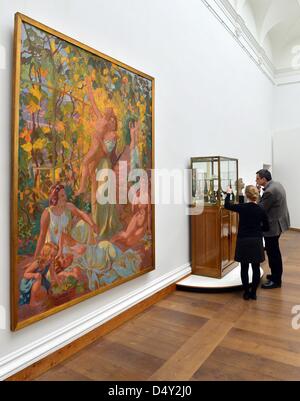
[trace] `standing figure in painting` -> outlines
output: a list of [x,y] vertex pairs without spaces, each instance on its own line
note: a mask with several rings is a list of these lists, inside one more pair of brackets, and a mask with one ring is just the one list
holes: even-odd
[[99,229],[90,216],[75,207],[72,203],[68,202],[64,187],[62,184],[58,184],[51,187],[49,201],[50,206],[45,209],[41,217],[41,224],[40,233],[35,253],[35,259],[39,256],[45,244],[50,242],[58,246],[60,244],[62,233],[64,233],[72,235],[72,218],[76,217],[86,223],[86,226],[90,228],[89,231],[92,235],[91,230],[98,235]]
[[58,251],[58,247],[52,243],[48,243],[44,245],[40,254],[33,262],[26,266],[24,274],[20,284],[20,290],[19,305],[24,305],[28,304],[32,307],[40,305],[47,299],[51,284],[47,277],[49,271],[52,277],[54,266],[54,261]]
[[116,148],[117,138],[117,119],[112,108],[107,108],[103,114],[97,107],[93,93],[91,79],[86,79],[88,94],[92,107],[93,111],[96,116],[95,132],[92,136],[92,142],[91,147],[84,159],[83,164],[81,180],[79,189],[76,193],[77,196],[85,192],[88,182],[88,177],[90,177],[91,183],[91,192],[92,214],[94,220],[99,229],[98,240],[106,240],[111,238],[115,233],[119,231],[122,227],[117,214],[116,205],[111,203],[100,204],[96,202],[98,198],[106,197],[107,187],[106,177],[104,178],[100,175],[97,183],[97,171],[112,169],[112,151]]
[[75,196],[78,196],[86,191],[89,175],[92,182],[96,180],[96,174],[95,172],[98,164],[102,157],[104,157],[106,152],[104,147],[105,143],[111,151],[112,142],[115,146],[115,140],[117,128],[117,119],[112,108],[108,108],[102,113],[97,106],[95,100],[93,93],[91,80],[88,76],[86,80],[89,99],[91,103],[93,111],[96,117],[95,131],[91,137],[91,146],[83,161],[81,181],[80,186]]
[[130,141],[131,139],[130,146],[130,155],[131,159],[130,164],[130,168],[131,170],[140,168],[140,158],[138,144],[138,138],[140,126],[140,122],[138,121],[134,121],[136,122],[131,122],[129,123],[130,135]]

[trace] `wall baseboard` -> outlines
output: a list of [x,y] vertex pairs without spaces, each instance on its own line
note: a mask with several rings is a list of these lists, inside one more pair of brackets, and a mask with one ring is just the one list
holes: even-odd
[[140,288],[117,300],[103,307],[42,338],[0,359],[0,380],[18,381],[25,380],[32,380],[104,335],[126,322],[176,289],[176,282],[180,280],[191,273],[191,269],[190,264],[186,264],[156,279]]

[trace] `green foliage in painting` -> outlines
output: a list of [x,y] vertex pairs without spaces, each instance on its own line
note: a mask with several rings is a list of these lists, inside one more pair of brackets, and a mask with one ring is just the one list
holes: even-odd
[[68,197],[78,208],[87,212],[91,210],[90,199],[79,197],[75,199],[74,194],[79,185],[81,163],[89,148],[94,121],[91,105],[88,98],[86,81],[87,77],[92,80],[97,107],[101,110],[112,106],[118,120],[117,157],[120,158],[131,140],[130,135],[129,124],[138,120],[142,126],[138,146],[144,168],[151,166],[152,122],[152,103],[151,82],[105,59],[101,58],[23,22],[22,30],[20,108],[19,125],[19,166],[18,201],[19,219],[18,224],[19,254],[33,254],[39,233],[39,223],[42,211],[48,206],[49,189],[56,181],[65,184]]

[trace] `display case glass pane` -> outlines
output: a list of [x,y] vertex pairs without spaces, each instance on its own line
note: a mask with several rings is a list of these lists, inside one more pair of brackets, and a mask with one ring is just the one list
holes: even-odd
[[233,189],[232,201],[236,201],[237,199],[237,162],[236,160],[226,159],[221,158],[220,163],[221,177],[220,181],[221,189],[221,193],[223,194],[222,201],[223,204],[224,200],[224,199],[226,195],[227,189],[229,187]]
[[221,157],[200,157],[192,159],[192,193],[193,203],[203,202],[208,205],[217,205],[224,204],[227,188],[230,187],[233,189],[233,193],[232,200],[235,201],[238,195],[237,192],[237,160]]
[[192,160],[193,192],[192,190],[193,204],[201,201],[207,204],[217,204],[219,200],[218,197],[218,192],[219,186],[218,182],[219,172],[219,158],[198,158]]

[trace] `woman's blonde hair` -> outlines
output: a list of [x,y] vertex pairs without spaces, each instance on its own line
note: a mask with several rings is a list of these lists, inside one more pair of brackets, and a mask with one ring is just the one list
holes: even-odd
[[253,202],[256,202],[259,198],[259,192],[257,188],[256,187],[252,185],[247,185],[245,189],[245,194],[248,199]]

